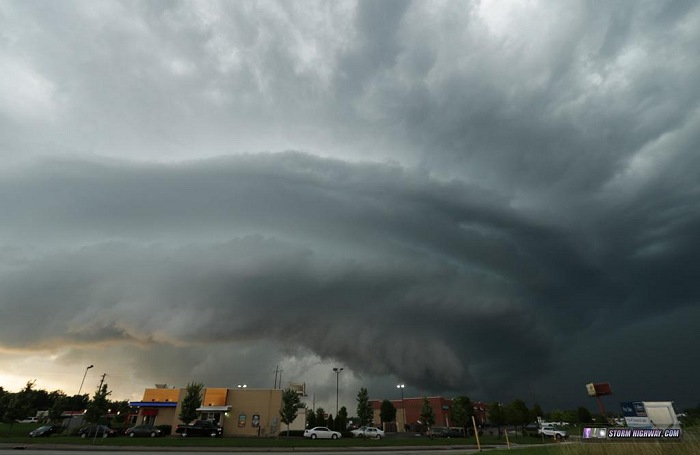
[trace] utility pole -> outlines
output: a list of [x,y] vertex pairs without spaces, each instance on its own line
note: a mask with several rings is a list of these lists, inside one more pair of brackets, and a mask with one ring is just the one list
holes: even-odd
[[101,392],[102,386],[104,382],[105,378],[108,375],[105,373],[103,373],[101,377],[100,383],[98,387],[98,392]]
[[276,368],[275,372],[274,370],[275,376],[275,382],[273,388],[273,389],[277,389],[278,385],[277,380],[278,382],[278,374],[279,376],[279,385],[281,389],[281,374],[284,370],[279,369],[279,365],[277,365]]

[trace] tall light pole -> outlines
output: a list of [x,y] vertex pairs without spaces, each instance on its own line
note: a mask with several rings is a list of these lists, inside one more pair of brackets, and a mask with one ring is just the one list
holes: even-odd
[[81,383],[78,394],[80,396],[85,379],[87,374],[88,370],[94,367],[94,365],[90,364],[92,365],[87,366],[82,380]]
[[[80,396],[82,389],[88,370],[94,367],[94,365],[90,364],[92,365],[87,366],[85,370],[84,375],[82,379],[81,384],[79,388],[78,396]],[[71,428],[72,419],[73,415],[72,411],[68,421],[68,428]]]
[[397,387],[400,390],[401,394],[401,398],[402,410],[403,418],[404,430],[406,427],[406,416],[404,398],[404,392],[405,384],[398,384]]
[[343,368],[340,368],[334,367],[333,370],[336,374],[336,420],[338,415],[339,409],[338,405],[339,387],[339,375]]

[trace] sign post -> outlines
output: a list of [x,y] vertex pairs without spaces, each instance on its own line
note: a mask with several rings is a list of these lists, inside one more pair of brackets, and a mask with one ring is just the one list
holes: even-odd
[[611,387],[609,383],[590,383],[585,385],[589,396],[597,397],[596,398],[601,414],[605,420],[607,419],[606,412],[600,397],[607,395],[612,395]]

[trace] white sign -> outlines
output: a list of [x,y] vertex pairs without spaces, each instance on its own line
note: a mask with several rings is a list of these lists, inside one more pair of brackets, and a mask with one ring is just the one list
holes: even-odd
[[652,426],[651,420],[647,417],[634,417],[626,416],[625,419],[627,426],[631,428],[651,428]]

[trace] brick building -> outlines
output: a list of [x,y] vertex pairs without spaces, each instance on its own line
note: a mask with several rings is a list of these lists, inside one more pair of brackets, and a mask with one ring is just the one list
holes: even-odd
[[[420,426],[420,415],[424,400],[424,397],[412,397],[395,400],[389,400],[396,409],[396,427],[394,431],[403,432],[407,430],[414,431],[416,427]],[[452,421],[451,408],[452,410],[452,399],[441,397],[427,397],[428,402],[435,416],[435,421],[434,426],[441,426],[446,427],[455,426]],[[488,419],[488,404],[481,402],[472,402],[475,418],[477,425],[483,425]],[[370,400],[374,413],[374,423],[378,425],[381,421],[380,414],[382,400]]]

